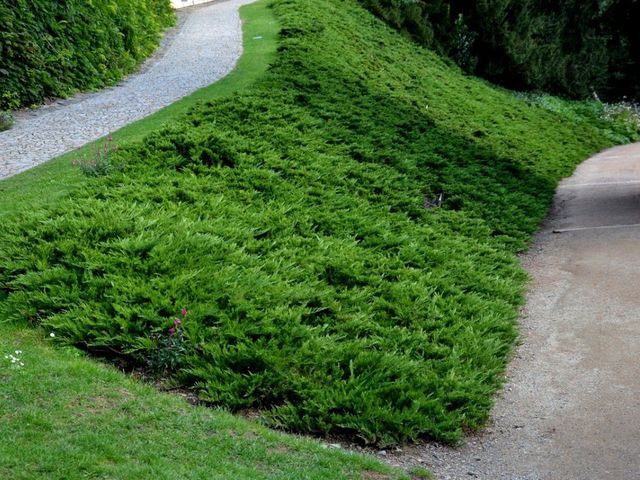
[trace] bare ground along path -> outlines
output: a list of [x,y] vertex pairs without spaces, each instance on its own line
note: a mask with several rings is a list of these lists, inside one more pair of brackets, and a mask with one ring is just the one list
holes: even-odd
[[131,76],[115,87],[63,101],[31,111],[19,112],[16,116],[16,123],[11,130],[0,133],[0,179],[16,174],[99,138],[132,122],[138,120],[227,75],[234,67],[242,52],[242,31],[238,8],[254,0],[226,0],[183,11],[176,31],[169,35],[159,53],[147,62],[138,73]]
[[563,181],[558,188],[552,213],[523,263],[533,278],[521,322],[522,342],[510,367],[508,382],[497,400],[491,425],[484,433],[468,438],[466,447],[455,449],[434,445],[411,446],[400,453],[387,453],[386,460],[398,464],[421,464],[432,469],[438,479],[579,480],[640,480],[640,143],[618,147],[598,154],[581,165],[573,176]]

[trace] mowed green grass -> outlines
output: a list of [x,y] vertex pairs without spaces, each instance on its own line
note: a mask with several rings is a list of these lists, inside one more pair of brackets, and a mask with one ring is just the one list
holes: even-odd
[[[190,405],[179,396],[159,393],[152,387],[125,377],[121,372],[86,358],[74,349],[67,350],[53,349],[39,332],[5,327],[0,339],[0,478],[13,480],[140,479],[283,479],[394,479],[407,478],[372,459],[325,448],[318,443],[277,433],[224,412]],[[22,367],[3,357],[10,354],[21,360]]]
[[[191,311],[184,322],[185,349],[161,352],[178,363],[171,381],[194,389],[205,402],[232,410],[258,409],[267,424],[299,432],[343,434],[381,445],[428,437],[455,443],[466,428],[478,428],[485,421],[517,333],[515,323],[527,277],[516,259],[545,215],[557,181],[591,153],[611,143],[599,128],[525,104],[505,91],[466,76],[431,53],[408,42],[350,0],[276,0],[272,9],[281,27],[277,53],[267,73],[240,93],[204,101],[139,142],[124,142],[114,157],[127,165],[124,171],[88,181],[83,178],[48,206],[37,200],[26,209],[4,216],[0,242],[0,311],[11,323],[43,325],[61,341],[139,368],[165,347],[174,318],[183,306]],[[442,192],[443,208],[424,208]]]

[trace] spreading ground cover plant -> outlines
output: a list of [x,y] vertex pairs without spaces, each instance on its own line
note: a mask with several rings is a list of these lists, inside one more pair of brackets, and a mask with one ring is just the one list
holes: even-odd
[[19,0],[15,2],[0,2],[0,108],[11,109],[38,104],[50,97],[64,97],[79,90],[88,90],[115,83],[132,70],[157,47],[161,32],[175,21],[169,0],[97,0],[89,2],[76,0],[62,2],[50,0]]
[[[380,445],[426,436],[456,442],[464,428],[475,428],[485,420],[516,334],[514,324],[526,277],[516,259],[547,210],[557,179],[570,173],[577,162],[611,142],[598,128],[526,104],[509,93],[463,75],[432,54],[405,40],[349,0],[278,0],[273,8],[282,26],[279,52],[267,76],[242,94],[203,103],[173,124],[113,153],[125,169],[88,180],[65,200],[6,217],[0,237],[0,298],[2,315],[15,321],[40,324],[55,331],[60,340],[106,356],[116,355],[134,365],[146,365],[155,333],[171,322],[180,306],[189,305],[189,318],[181,326],[190,345],[174,380],[195,388],[203,400],[232,409],[259,408],[271,424],[303,432],[346,433]],[[441,208],[424,208],[441,195]]]

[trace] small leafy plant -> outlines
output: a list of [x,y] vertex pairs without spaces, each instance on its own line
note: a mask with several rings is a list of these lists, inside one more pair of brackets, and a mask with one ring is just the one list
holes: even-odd
[[120,171],[125,167],[121,161],[117,161],[114,157],[118,149],[118,145],[114,143],[112,134],[109,134],[104,140],[103,144],[96,144],[89,159],[73,160],[73,165],[79,167],[85,176],[92,177],[98,177],[107,175],[115,171]]
[[6,111],[1,111],[0,109],[0,131],[4,131],[9,129],[13,126],[14,122],[14,120],[13,116],[10,112]]
[[589,99],[580,101],[563,99],[542,93],[522,92],[514,92],[515,97],[525,102],[562,116],[573,122],[597,126],[604,135],[611,141],[615,143],[627,143],[640,139],[640,105],[625,100],[615,103],[609,103],[601,101],[597,94],[593,92],[593,99]]
[[185,357],[188,352],[188,340],[182,324],[188,315],[188,310],[184,307],[181,312],[181,316],[173,320],[172,326],[159,333],[154,336],[154,348],[150,352],[147,358],[147,364],[150,371],[158,375],[162,375],[176,371],[183,363]]
[[640,104],[635,103],[624,100],[616,103],[604,103],[602,116],[604,120],[621,125],[631,134],[636,134],[640,133]]

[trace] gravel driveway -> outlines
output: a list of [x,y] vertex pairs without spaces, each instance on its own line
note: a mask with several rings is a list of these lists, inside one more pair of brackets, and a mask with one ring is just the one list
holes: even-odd
[[232,70],[242,52],[242,31],[238,8],[254,0],[227,0],[181,11],[178,28],[168,34],[158,53],[144,64],[139,73],[131,76],[115,87],[91,94],[81,95],[72,99],[60,101],[32,111],[24,111],[16,113],[16,123],[11,130],[0,133],[0,179],[14,175],[101,137],[127,124],[147,116],[189,94],[222,78]]
[[382,457],[389,463],[403,466],[422,465],[432,470],[437,479],[534,480],[640,480],[640,143],[615,148],[598,154],[581,165],[573,176],[562,182],[558,188],[552,213],[523,262],[532,279],[526,305],[521,317],[522,344],[516,351],[504,391],[498,396],[491,425],[480,435],[468,437],[466,446],[454,449],[432,444],[408,447],[399,452],[386,452]]

